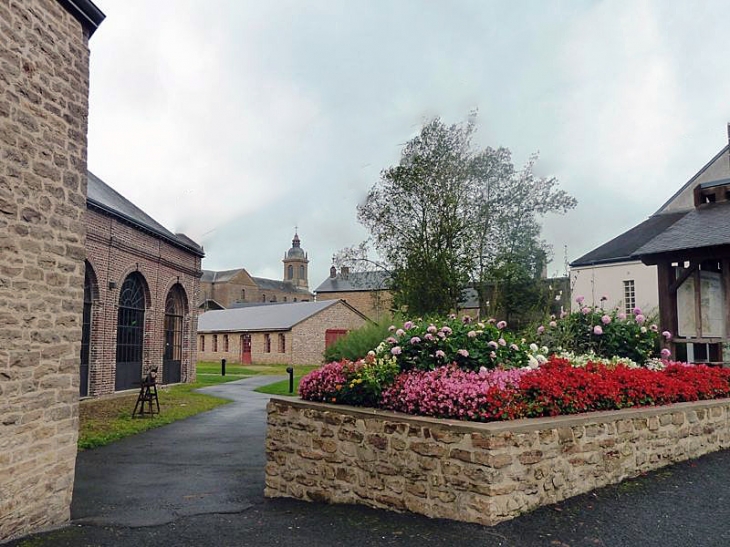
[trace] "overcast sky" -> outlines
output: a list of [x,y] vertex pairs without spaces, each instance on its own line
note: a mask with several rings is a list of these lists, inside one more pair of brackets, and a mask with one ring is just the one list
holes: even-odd
[[310,259],[310,288],[327,278],[332,254],[367,237],[356,221],[356,206],[379,177],[380,170],[397,163],[402,144],[417,133],[423,120],[438,115],[450,124],[465,120],[470,110],[479,108],[478,145],[511,148],[517,166],[539,151],[538,174],[557,176],[563,188],[579,200],[577,208],[563,217],[546,218],[543,236],[555,249],[550,274],[563,271],[564,245],[570,261],[645,219],[728,142],[726,125],[730,118],[730,72],[728,65],[730,14],[726,2],[646,1],[598,1],[256,0],[94,0],[107,17],[91,41],[91,77],[88,169],[171,230],[185,233],[206,247],[205,269],[245,268],[254,275],[281,279],[283,253],[290,247],[295,225]]

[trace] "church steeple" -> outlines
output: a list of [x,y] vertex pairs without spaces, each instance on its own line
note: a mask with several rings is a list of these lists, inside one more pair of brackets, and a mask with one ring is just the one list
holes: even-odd
[[291,282],[294,286],[308,290],[308,258],[307,254],[301,247],[301,241],[296,230],[292,242],[292,247],[285,253],[283,261],[284,265],[284,281]]

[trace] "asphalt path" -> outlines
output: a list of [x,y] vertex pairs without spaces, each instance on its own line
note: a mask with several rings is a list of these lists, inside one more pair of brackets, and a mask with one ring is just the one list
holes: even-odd
[[257,377],[206,388],[201,391],[233,400],[229,405],[99,448],[78,453],[71,526],[18,540],[8,545],[25,547],[132,546],[333,546],[345,545],[444,546],[458,545],[526,547],[625,546],[730,546],[730,452],[725,451],[680,464],[538,510],[492,528],[353,506],[315,504],[283,499],[268,500],[263,497],[264,480],[266,403],[269,397],[251,390],[280,378]]

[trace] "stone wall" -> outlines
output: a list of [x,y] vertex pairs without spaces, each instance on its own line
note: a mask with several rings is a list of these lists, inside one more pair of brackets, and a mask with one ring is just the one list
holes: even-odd
[[76,18],[57,2],[49,0],[0,0],[0,250],[2,258],[0,265],[0,541],[46,527],[57,526],[69,520],[74,471],[78,423],[79,358],[83,302],[87,131],[89,61],[88,34]]
[[485,424],[414,417],[388,412],[272,397],[268,407],[266,497],[290,497],[311,501],[360,504],[398,511],[410,511],[428,516],[492,525],[537,508],[677,462],[730,447],[730,399],[671,405],[660,407]]
[[391,291],[387,290],[373,290],[371,291],[327,292],[319,292],[316,296],[316,301],[321,301],[337,299],[342,299],[370,319],[377,322],[386,317],[392,316],[391,309],[393,302],[393,296]]

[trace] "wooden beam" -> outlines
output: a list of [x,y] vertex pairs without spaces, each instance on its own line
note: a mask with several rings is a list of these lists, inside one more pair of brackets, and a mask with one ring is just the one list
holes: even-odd
[[695,282],[694,291],[695,309],[696,337],[703,338],[702,311],[701,277],[699,269],[693,272],[694,282]]
[[690,277],[695,270],[699,267],[699,263],[690,263],[690,267],[685,270],[682,273],[671,285],[669,289],[671,293],[676,293],[678,289],[686,279]]
[[[675,336],[677,336],[678,327],[677,308],[677,300],[676,291],[672,293],[670,288],[676,280],[675,270],[670,261],[657,264],[659,305],[660,323],[662,328],[669,331]],[[673,354],[675,353],[674,342],[668,342],[667,346]]]

